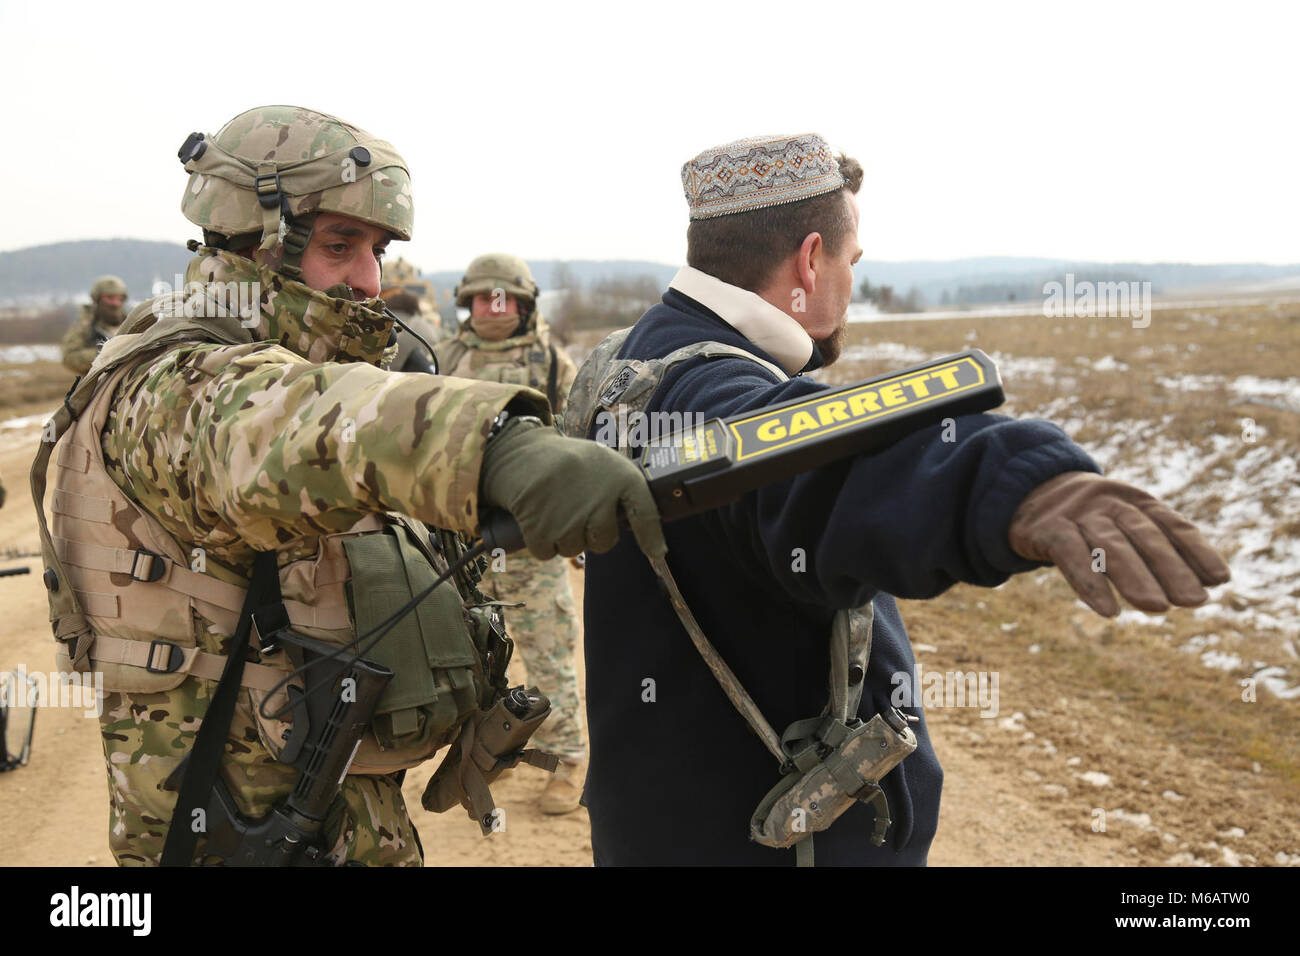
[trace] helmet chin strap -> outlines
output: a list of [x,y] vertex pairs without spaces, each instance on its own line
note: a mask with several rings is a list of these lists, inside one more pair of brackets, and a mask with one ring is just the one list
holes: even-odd
[[[287,198],[283,204],[281,223],[282,237],[281,241],[282,255],[278,271],[293,280],[301,281],[301,265],[302,257],[310,241],[317,213],[306,213],[295,217],[288,210]],[[352,298],[351,293],[346,298]]]
[[280,256],[277,271],[292,280],[300,281],[302,256],[310,241],[316,217],[316,212],[307,212],[295,217],[291,212],[288,196],[281,187],[278,169],[275,163],[265,162],[258,165],[258,174],[253,182],[262,210],[262,239],[259,248],[264,254],[272,252],[278,242],[280,246]]

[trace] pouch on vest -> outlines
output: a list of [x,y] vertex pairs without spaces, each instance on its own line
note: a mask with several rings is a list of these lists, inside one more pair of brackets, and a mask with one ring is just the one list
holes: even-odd
[[523,762],[553,772],[559,764],[557,756],[523,747],[551,712],[550,701],[535,687],[517,687],[489,708],[467,721],[458,738],[427,784],[421,801],[424,808],[433,812],[443,812],[460,803],[479,824],[484,836],[493,831],[497,816],[488,785],[504,772]]
[[[366,650],[368,639],[358,646],[365,658],[392,671],[394,676],[378,705],[372,723],[373,740],[382,754],[369,755],[364,744],[354,763],[351,773],[388,772],[400,764],[413,765],[427,758],[452,739],[466,717],[477,710],[482,690],[482,676],[460,596],[453,580],[445,581],[412,611],[399,619],[382,639]],[[390,526],[384,533],[359,536],[343,542],[352,572],[348,590],[357,635],[381,626],[405,604],[434,581],[437,572],[412,540],[412,533],[403,526]]]
[[855,718],[847,722],[831,717],[795,722],[782,737],[782,746],[793,769],[765,796],[750,820],[751,838],[762,845],[777,848],[791,847],[809,835],[826,829],[857,800],[874,803],[877,823],[871,841],[879,847],[891,822],[879,781],[918,746],[905,717],[893,708],[887,714],[877,714],[865,722]]

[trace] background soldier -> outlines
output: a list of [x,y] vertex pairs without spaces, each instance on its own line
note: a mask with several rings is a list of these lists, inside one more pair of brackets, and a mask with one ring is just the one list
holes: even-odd
[[[577,370],[571,359],[552,342],[549,329],[537,305],[538,287],[525,261],[510,254],[487,254],[472,261],[456,290],[456,305],[471,310],[455,337],[437,346],[442,374],[529,386],[545,393],[557,419],[561,416]],[[523,656],[529,679],[551,698],[554,711],[534,740],[537,745],[562,757],[561,769],[549,780],[539,804],[544,813],[563,814],[578,808],[585,768],[586,747],[581,726],[579,695],[574,660],[578,630],[574,603],[564,560],[537,561],[521,553],[505,558],[505,570],[493,571],[483,583],[501,600],[524,602],[525,606],[508,611],[512,635]]]
[[[382,620],[460,547],[451,532],[474,533],[481,508],[500,507],[514,514],[529,550],[543,558],[608,547],[616,540],[619,507],[646,533],[650,550],[663,552],[653,501],[636,469],[607,449],[557,435],[542,395],[521,386],[385,372],[375,365],[392,346],[393,321],[381,310],[379,260],[391,238],[410,239],[414,210],[406,164],[390,145],[336,118],[296,107],[272,106],[241,113],[212,138],[192,133],[179,154],[190,176],[181,209],[204,233],[185,278],[203,290],[162,296],[137,308],[88,376],[56,412],[57,448],[45,442],[32,470],[60,670],[102,671],[107,692],[101,722],[110,789],[110,845],[119,864],[156,864],[166,847],[175,863],[204,860],[204,838],[174,853],[171,839],[193,825],[185,815],[170,832],[181,762],[199,739],[225,743],[212,762],[243,816],[263,819],[300,776],[277,758],[289,745],[287,722],[259,715],[258,706],[292,667],[283,648],[251,646],[226,733],[209,709],[234,682],[220,682],[249,582],[279,587],[283,614],[295,630],[334,644],[345,644],[374,619]],[[464,604],[474,597],[471,580],[461,576],[418,606],[373,653],[416,698],[376,715],[324,823],[322,848],[331,862],[414,865],[423,858],[399,789],[404,769],[428,757],[476,708],[471,675],[447,684],[453,662],[465,669],[491,631],[469,632]],[[353,562],[354,547],[403,562],[376,582],[367,561]],[[53,523],[48,529],[41,505],[51,459]],[[405,646],[401,661],[378,654]],[[449,531],[422,535],[419,522]]]
[[78,318],[65,335],[62,344],[64,365],[80,376],[85,374],[104,343],[118,330],[126,314],[124,307],[128,294],[125,284],[117,276],[102,276],[94,282],[91,289],[91,303],[82,306]]

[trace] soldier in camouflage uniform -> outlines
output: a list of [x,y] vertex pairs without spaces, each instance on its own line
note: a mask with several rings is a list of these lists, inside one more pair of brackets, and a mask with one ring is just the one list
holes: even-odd
[[[379,259],[390,238],[410,239],[414,214],[407,169],[391,146],[336,118],[295,107],[264,107],[240,114],[211,139],[193,133],[180,152],[190,176],[182,209],[205,235],[186,271],[187,289],[138,306],[56,418],[59,445],[44,444],[32,472],[60,668],[103,671],[107,690],[101,722],[109,785],[111,848],[120,865],[158,864],[178,795],[163,785],[192,747],[215,689],[236,616],[193,596],[246,588],[256,552],[275,550],[281,578],[305,558],[324,570],[330,537],[407,514],[428,525],[473,535],[481,507],[501,507],[515,516],[528,549],[541,558],[607,548],[617,539],[619,509],[642,531],[652,552],[663,545],[653,501],[636,471],[607,449],[556,434],[543,396],[522,386],[390,373],[376,366],[393,352],[393,325],[379,301]],[[423,856],[400,793],[401,774],[359,771],[354,763],[322,831],[332,862],[418,866]],[[290,791],[298,773],[275,759],[278,736],[256,716],[257,693],[241,689],[219,771],[242,815],[260,818]],[[155,613],[153,631],[126,626],[149,616],[160,586],[189,589],[189,620]],[[100,534],[125,535],[127,547],[171,552],[170,562],[144,551],[116,551],[77,540],[97,520]],[[75,490],[98,469],[112,492],[103,505]],[[156,666],[155,646],[182,645],[185,667]],[[53,476],[53,535],[41,507],[47,471]],[[88,592],[89,569],[101,568],[102,592],[121,587],[126,598]],[[251,648],[244,672],[269,670],[266,655]],[[143,553],[163,575],[137,570]],[[309,620],[327,609],[306,606]],[[76,419],[88,407],[100,418]]]
[[[565,814],[578,808],[585,771],[586,749],[580,718],[581,707],[574,661],[579,626],[564,560],[539,561],[519,553],[497,561],[483,584],[499,599],[525,604],[509,612],[512,635],[523,657],[529,680],[550,697],[554,711],[534,740],[537,745],[561,757],[561,766],[542,794],[539,807],[547,814]],[[538,287],[525,261],[505,253],[479,256],[471,263],[456,290],[456,305],[471,311],[454,338],[436,346],[442,374],[529,386],[545,393],[558,420],[577,372],[572,359],[552,342],[549,329],[537,306]]]
[[126,314],[124,307],[128,293],[125,284],[117,276],[102,276],[93,283],[91,291],[91,303],[82,306],[78,318],[67,332],[62,342],[64,365],[78,375],[84,375],[103,345],[119,328]]

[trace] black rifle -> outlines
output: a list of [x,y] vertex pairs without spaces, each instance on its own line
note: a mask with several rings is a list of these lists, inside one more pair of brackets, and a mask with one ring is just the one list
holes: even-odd
[[338,657],[338,648],[292,632],[280,631],[274,636],[298,666],[306,659],[317,661],[311,672],[333,688],[313,687],[310,694],[291,686],[287,690],[293,703],[293,729],[279,759],[298,768],[301,772],[292,792],[261,820],[251,820],[241,815],[224,782],[218,776],[205,810],[203,858],[217,858],[227,866],[332,866],[320,841],[323,824],[384,690],[393,675],[391,671],[360,658]]

